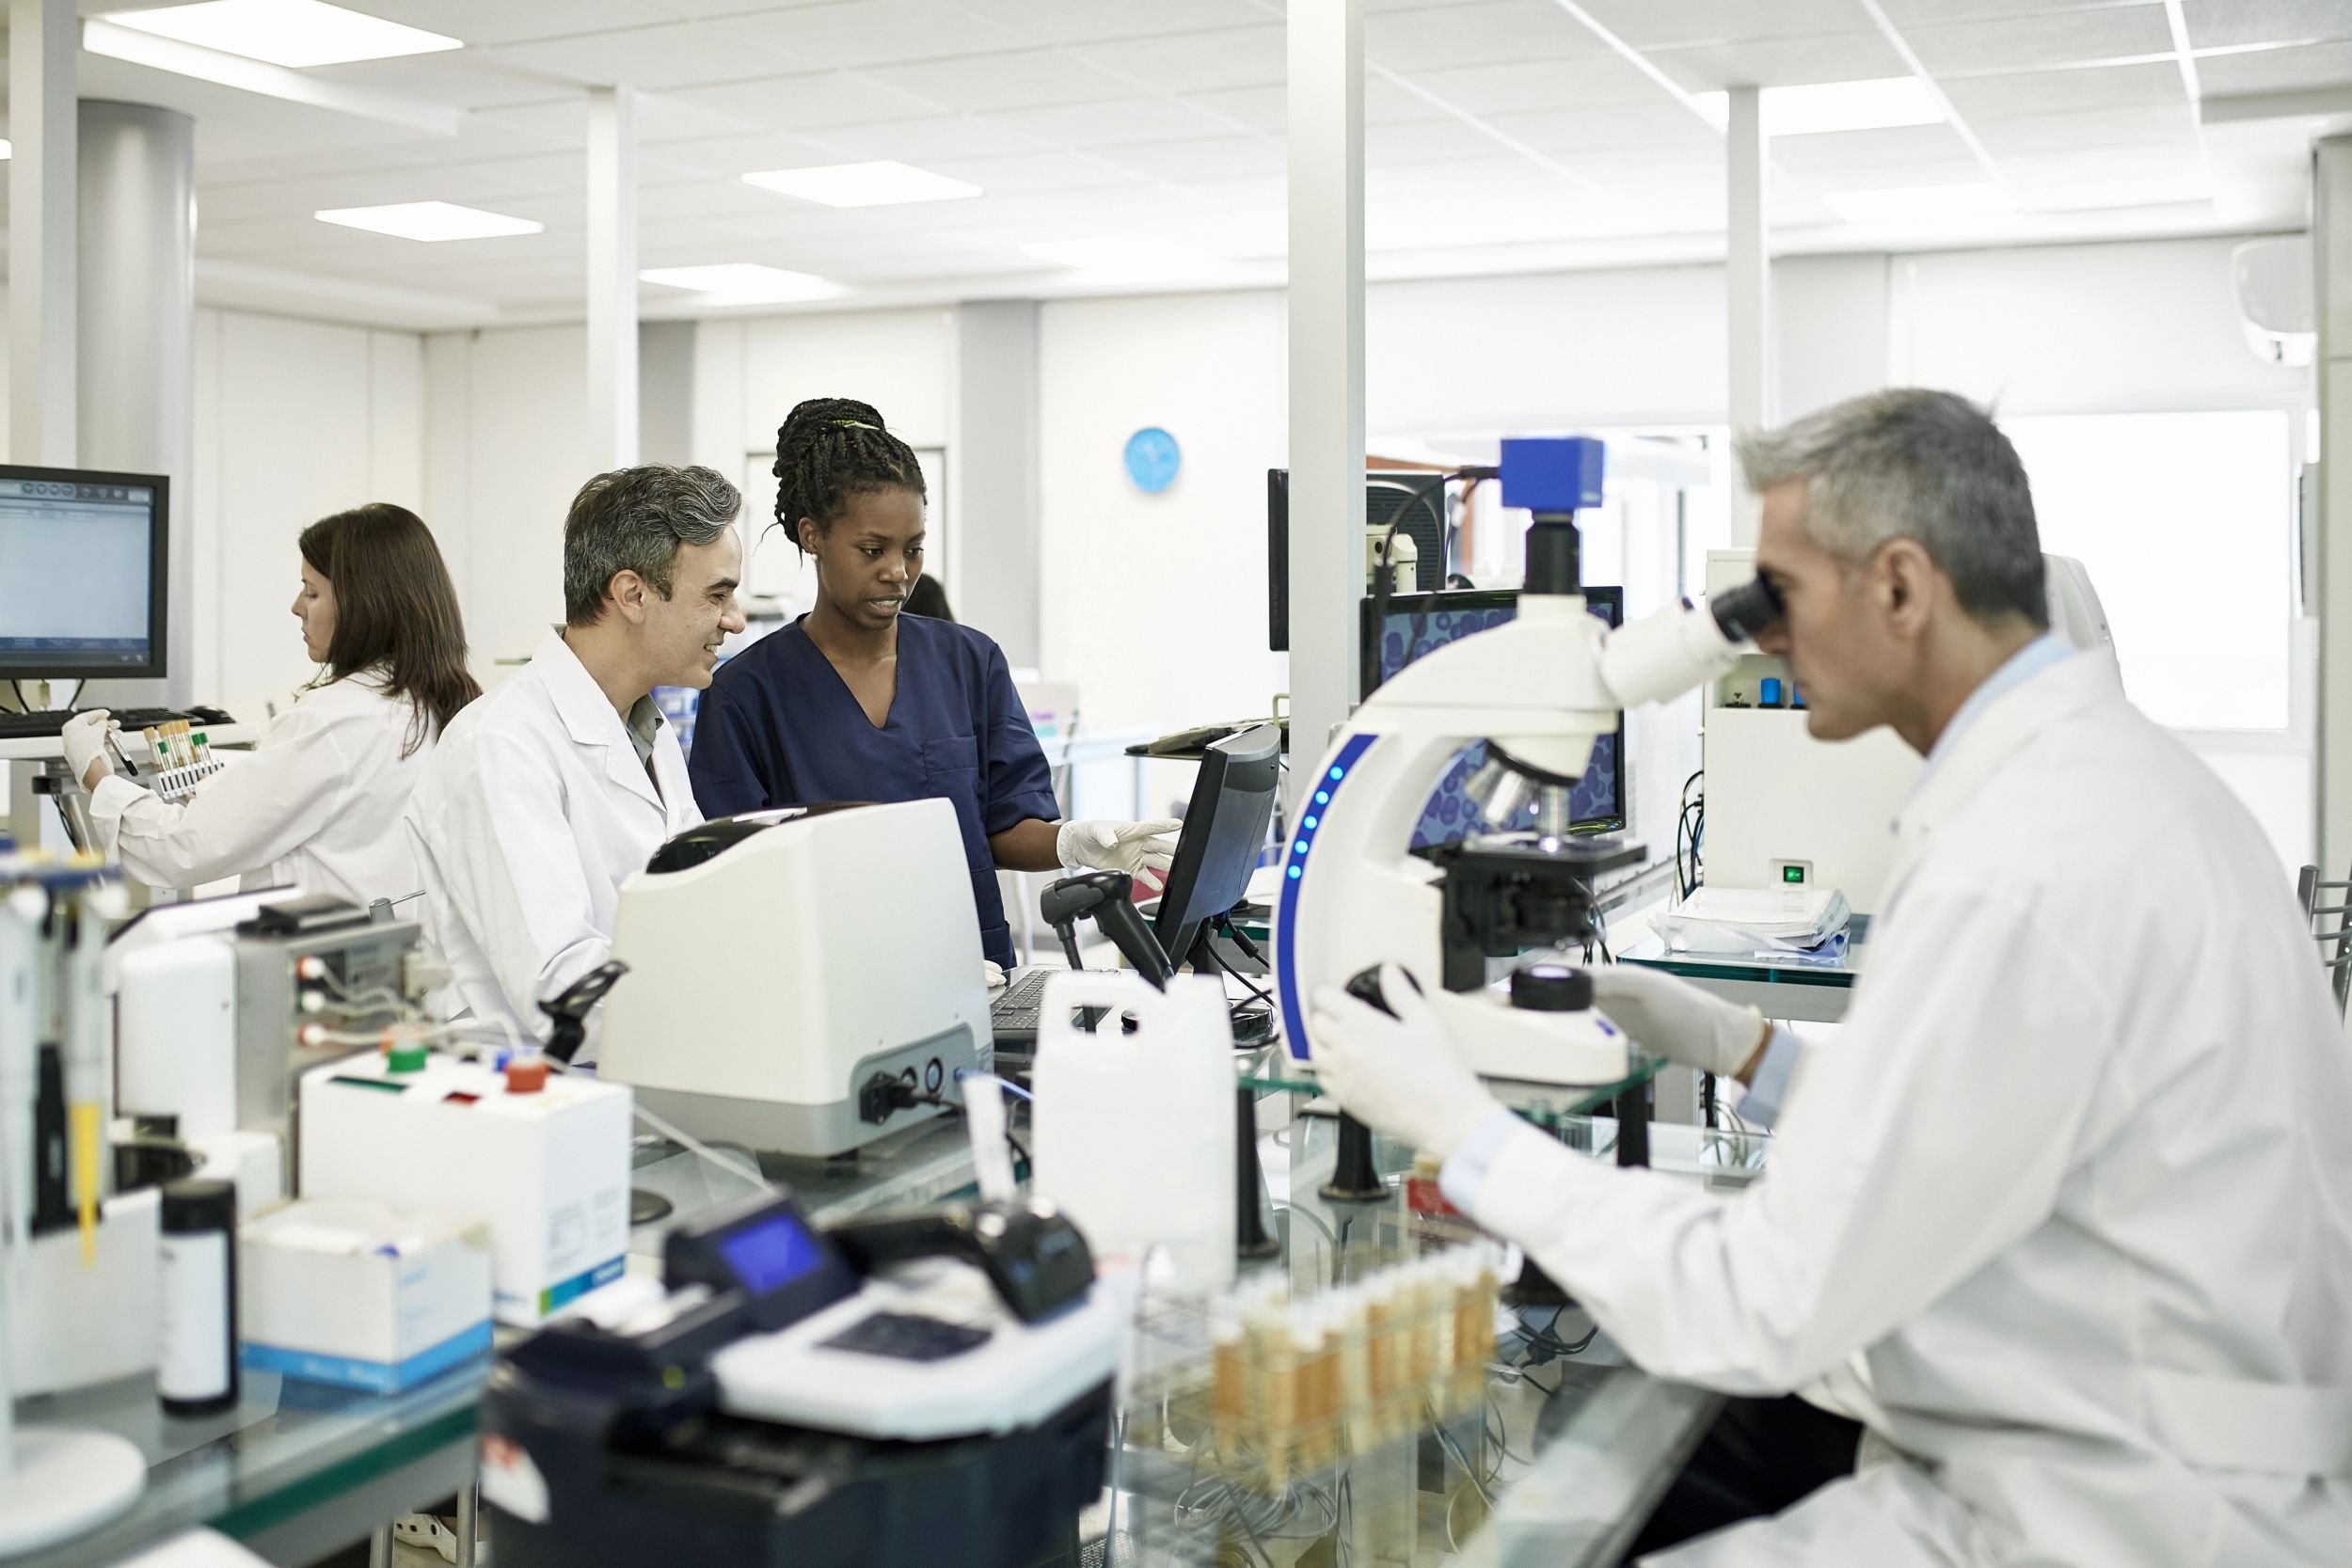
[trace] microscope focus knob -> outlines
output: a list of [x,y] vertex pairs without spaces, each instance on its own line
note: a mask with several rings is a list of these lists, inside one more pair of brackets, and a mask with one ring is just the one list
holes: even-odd
[[1582,1011],[1592,1006],[1593,991],[1590,975],[1582,969],[1564,964],[1546,963],[1528,966],[1513,973],[1510,984],[1510,1003],[1514,1008],[1549,1012]]

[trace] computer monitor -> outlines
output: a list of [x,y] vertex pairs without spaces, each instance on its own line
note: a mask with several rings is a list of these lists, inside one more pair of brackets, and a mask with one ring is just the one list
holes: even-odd
[[164,476],[0,466],[0,678],[150,678],[167,674],[168,481]]
[[[1391,596],[1385,618],[1375,625],[1375,601],[1362,600],[1361,686],[1365,697],[1412,660],[1462,637],[1503,624],[1516,615],[1517,590],[1471,590]],[[1624,730],[1622,714],[1614,730],[1597,738],[1588,768],[1571,790],[1571,817],[1575,830],[1596,832],[1622,829],[1627,819],[1623,781]],[[1461,752],[1443,777],[1415,830],[1411,845],[1416,848],[1460,840],[1480,824],[1479,809],[1464,788],[1486,753],[1483,742]],[[1613,627],[1622,621],[1622,590],[1613,585],[1582,588],[1588,611]],[[1532,829],[1535,808],[1530,803],[1503,831]]]
[[[1415,590],[1432,592],[1443,587],[1447,562],[1444,486],[1419,494],[1439,471],[1376,470],[1366,473],[1366,527],[1384,530],[1404,512],[1398,533],[1412,538],[1417,551]],[[1269,649],[1288,651],[1288,470],[1269,468],[1268,477]]]
[[1242,901],[1264,847],[1279,785],[1280,734],[1276,724],[1258,724],[1207,746],[1158,907],[1153,932],[1171,962],[1181,968],[1191,953],[1203,927]]

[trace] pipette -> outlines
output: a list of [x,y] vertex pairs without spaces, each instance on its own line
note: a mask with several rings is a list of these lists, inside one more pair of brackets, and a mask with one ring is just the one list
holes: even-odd
[[[8,889],[0,903],[0,1180],[5,1181],[7,1238],[18,1249],[29,1243],[36,1181],[34,1110],[39,1038],[41,1030],[37,976],[41,948],[41,926],[48,908],[48,895],[37,884],[26,882]],[[0,879],[11,873],[0,865]]]
[[63,1016],[66,1082],[73,1158],[73,1181],[84,1265],[95,1267],[98,1211],[105,1149],[103,1137],[105,1093],[106,1022],[103,985],[106,889],[95,873],[86,873],[71,906],[67,935]]

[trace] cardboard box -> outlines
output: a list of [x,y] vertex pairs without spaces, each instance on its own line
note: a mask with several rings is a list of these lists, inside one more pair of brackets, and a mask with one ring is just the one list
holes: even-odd
[[419,1383],[490,1349],[491,1246],[487,1227],[479,1220],[429,1211],[396,1211],[380,1204],[345,1200],[309,1200],[289,1205],[239,1227],[239,1302],[242,1359],[245,1366],[299,1380],[389,1393]]
[[631,1100],[629,1089],[588,1077],[554,1074],[534,1093],[510,1093],[503,1073],[436,1053],[418,1072],[391,1072],[386,1055],[371,1053],[312,1069],[301,1081],[298,1192],[307,1197],[344,1197],[477,1215],[488,1221],[493,1256],[493,1304],[499,1322],[533,1327],[573,1299],[620,1275],[628,1245]]

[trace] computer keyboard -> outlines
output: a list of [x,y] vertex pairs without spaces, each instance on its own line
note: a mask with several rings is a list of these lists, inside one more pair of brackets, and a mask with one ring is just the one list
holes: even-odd
[[997,1044],[1035,1042],[1045,981],[1054,971],[1042,967],[1016,976],[991,1006],[992,1032]]
[[[134,734],[148,727],[182,720],[199,726],[228,726],[237,721],[224,710],[207,705],[198,705],[184,710],[166,708],[109,708],[110,717]],[[33,739],[58,736],[67,721],[86,709],[46,709],[28,712],[0,712],[0,740]]]

